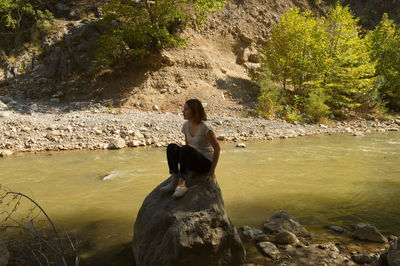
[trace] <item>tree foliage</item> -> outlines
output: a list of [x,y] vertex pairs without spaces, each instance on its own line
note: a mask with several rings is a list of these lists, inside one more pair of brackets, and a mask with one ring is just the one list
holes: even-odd
[[101,28],[105,29],[100,39],[96,59],[94,63],[95,70],[99,70],[107,68],[116,64],[120,65],[124,65],[136,57],[146,55],[158,51],[163,48],[185,45],[186,40],[178,35],[178,29],[186,26],[189,21],[201,22],[207,13],[220,9],[226,0],[158,0],[154,1],[146,0],[128,0],[126,1],[117,1],[107,4],[103,9],[104,15],[103,19],[99,22]]
[[387,14],[384,14],[380,23],[367,37],[371,59],[376,61],[376,70],[377,78],[375,85],[378,89],[383,99],[387,103],[389,108],[400,111],[400,29],[393,21],[389,19]]
[[30,0],[0,0],[0,28],[6,28],[14,30],[19,29],[24,18],[32,18],[37,21],[47,19],[49,19],[53,17],[51,12],[47,10],[47,9],[43,11],[37,8],[35,8],[35,4],[39,3],[38,1]]
[[[361,38],[359,34],[360,29],[357,25],[357,20],[347,7],[336,4],[330,10],[325,18],[315,18],[309,11],[301,12],[297,9],[290,10],[282,16],[280,23],[272,28],[269,40],[264,50],[264,57],[262,64],[261,71],[266,72],[270,71],[272,80],[279,83],[286,96],[284,104],[292,107],[283,109],[304,113],[302,117],[315,122],[327,117],[331,113],[342,110],[351,110],[361,106],[373,106],[376,102],[376,90],[373,86],[375,69],[374,61],[370,60],[368,46],[365,38]],[[265,94],[260,99],[265,98]]]

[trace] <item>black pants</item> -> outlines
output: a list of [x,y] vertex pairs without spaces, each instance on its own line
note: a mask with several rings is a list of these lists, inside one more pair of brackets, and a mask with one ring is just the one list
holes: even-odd
[[[194,171],[203,174],[209,172],[212,164],[211,161],[198,151],[191,146],[185,145],[181,147],[176,144],[169,144],[167,148],[167,157],[170,174],[174,173],[179,175],[178,176],[187,180],[188,175],[188,171]],[[180,165],[180,169],[178,169],[178,164]]]

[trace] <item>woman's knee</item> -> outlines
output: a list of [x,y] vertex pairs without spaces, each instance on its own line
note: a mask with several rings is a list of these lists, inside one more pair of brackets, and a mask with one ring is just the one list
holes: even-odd
[[180,148],[177,144],[173,143],[169,143],[171,144],[168,144],[167,149],[167,153],[174,152],[174,151],[178,151]]
[[191,146],[187,145],[183,145],[180,149],[180,153],[182,154],[186,154],[185,155],[192,152],[193,150],[193,148]]

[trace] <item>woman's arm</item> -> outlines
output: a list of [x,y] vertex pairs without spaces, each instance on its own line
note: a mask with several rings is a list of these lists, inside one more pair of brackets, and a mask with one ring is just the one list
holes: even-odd
[[185,138],[185,145],[188,145],[188,142],[186,134],[184,132]]
[[220,146],[213,131],[211,130],[207,132],[207,137],[214,150],[213,158],[211,167],[209,172],[206,176],[207,181],[208,180],[212,180],[214,178],[214,174],[218,161],[220,153]]

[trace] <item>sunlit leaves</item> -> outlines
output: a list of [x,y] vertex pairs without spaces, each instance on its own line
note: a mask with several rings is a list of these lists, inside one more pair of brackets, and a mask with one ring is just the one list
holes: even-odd
[[380,23],[371,33],[367,35],[368,44],[370,49],[370,55],[372,59],[376,61],[376,67],[377,79],[375,84],[378,88],[385,102],[386,100],[390,108],[400,111],[400,29],[393,21],[389,19],[387,14],[384,14]]
[[[337,4],[331,8],[326,17],[322,18],[315,18],[310,11],[300,12],[298,8],[290,10],[282,16],[280,23],[272,29],[269,40],[264,50],[264,60],[262,64],[263,71],[270,71],[272,79],[280,84],[282,89],[286,91],[286,103],[304,112],[312,113],[312,120],[316,120],[323,116],[328,116],[329,109],[353,109],[363,105],[368,106],[376,103],[376,97],[371,97],[377,93],[373,86],[375,71],[374,61],[370,59],[366,40],[359,36],[360,29],[357,25],[357,20],[347,7]],[[320,110],[321,115],[311,112],[314,108]]]

